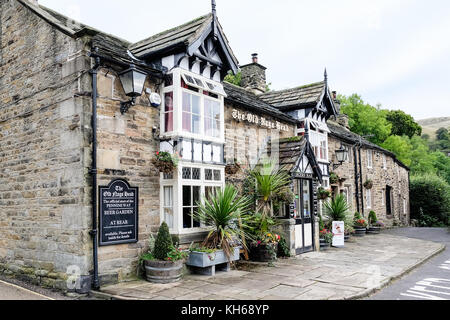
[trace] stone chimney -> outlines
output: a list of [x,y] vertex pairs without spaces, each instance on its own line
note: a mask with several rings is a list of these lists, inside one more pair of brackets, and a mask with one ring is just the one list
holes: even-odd
[[345,114],[339,114],[336,118],[336,122],[340,125],[346,128],[346,129],[350,130],[349,121],[349,117]]
[[241,86],[247,90],[257,95],[262,94],[266,92],[266,70],[267,68],[263,66],[258,63],[258,54],[254,53],[256,54],[252,54],[252,63],[247,65],[241,66],[242,78]]

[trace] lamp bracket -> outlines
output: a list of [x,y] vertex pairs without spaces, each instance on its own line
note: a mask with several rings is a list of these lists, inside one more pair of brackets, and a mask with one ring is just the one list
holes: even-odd
[[135,105],[136,101],[136,98],[134,97],[130,100],[125,102],[121,102],[120,105],[120,110],[122,115],[124,115],[131,107]]

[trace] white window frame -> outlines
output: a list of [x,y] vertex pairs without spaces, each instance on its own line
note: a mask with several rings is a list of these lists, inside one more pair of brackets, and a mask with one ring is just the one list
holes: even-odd
[[[173,114],[173,132],[165,132],[165,99],[162,99],[163,101],[160,112],[161,112],[160,121],[161,133],[161,137],[168,139],[178,137],[189,138],[199,140],[207,141],[219,144],[225,144],[225,115],[224,98],[226,94],[223,90],[222,85],[210,79],[207,79],[201,75],[190,72],[180,68],[176,68],[171,71],[171,74],[173,78],[173,83],[171,86],[163,87],[161,91],[161,96],[165,98],[165,93],[169,92],[173,92],[173,103],[174,107]],[[190,132],[183,131],[183,110],[182,106],[183,98],[183,92],[184,92],[200,97],[200,130],[199,134]],[[220,103],[220,133],[218,137],[207,136],[205,133],[205,99],[209,99]],[[202,81],[207,86],[206,82],[215,85],[215,90],[206,89],[199,86],[195,86],[187,83],[187,84],[200,90],[200,92],[195,92],[191,90],[181,87],[181,80],[186,74]],[[216,94],[218,98],[203,94],[203,91],[207,91]]]
[[[202,199],[205,194],[205,187],[218,187],[223,189],[225,186],[225,169],[223,165],[198,164],[190,162],[180,161],[176,169],[172,180],[163,180],[163,174],[161,173],[160,217],[161,221],[164,221],[164,200],[163,198],[164,186],[173,186],[174,193],[173,198],[174,216],[173,227],[169,229],[171,233],[180,235],[184,234],[188,234],[206,231],[210,231],[211,228],[203,226],[196,228],[189,228],[187,229],[183,228],[183,186],[200,186],[200,199]],[[186,179],[182,179],[182,167],[199,168],[201,171],[201,176],[200,180]],[[205,169],[220,170],[220,181],[207,181],[205,178]]]
[[370,149],[369,148],[366,152],[367,160],[367,168],[373,168],[373,151]]
[[366,208],[368,209],[372,209],[372,190],[370,189],[366,189],[366,199],[365,197],[366,204]]

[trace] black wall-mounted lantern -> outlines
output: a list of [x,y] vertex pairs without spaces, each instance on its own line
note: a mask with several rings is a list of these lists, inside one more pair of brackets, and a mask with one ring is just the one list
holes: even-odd
[[341,145],[340,149],[336,150],[335,152],[337,160],[340,163],[338,164],[333,164],[333,169],[335,169],[340,166],[348,159],[349,153],[347,149],[342,145]]
[[120,110],[123,115],[128,111],[130,107],[134,105],[136,101],[136,98],[142,95],[143,90],[147,75],[146,73],[137,69],[134,64],[130,64],[130,68],[120,73],[119,76],[121,82],[126,95],[132,99],[125,102],[121,102]]

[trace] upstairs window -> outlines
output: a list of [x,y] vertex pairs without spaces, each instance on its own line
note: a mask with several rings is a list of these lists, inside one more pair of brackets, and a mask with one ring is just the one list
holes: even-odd
[[166,92],[165,95],[164,119],[164,124],[165,131],[163,132],[172,132],[174,128],[173,125],[174,125],[173,120],[174,109],[173,106],[173,92]]
[[204,104],[204,129],[205,135],[211,137],[220,138],[221,121],[220,106],[220,102],[209,99],[205,99]]
[[200,100],[199,96],[185,92],[183,92],[183,103],[182,101],[183,109],[183,131],[189,132],[191,133],[200,134]]
[[373,166],[373,155],[372,150],[367,150],[367,168],[372,168]]

